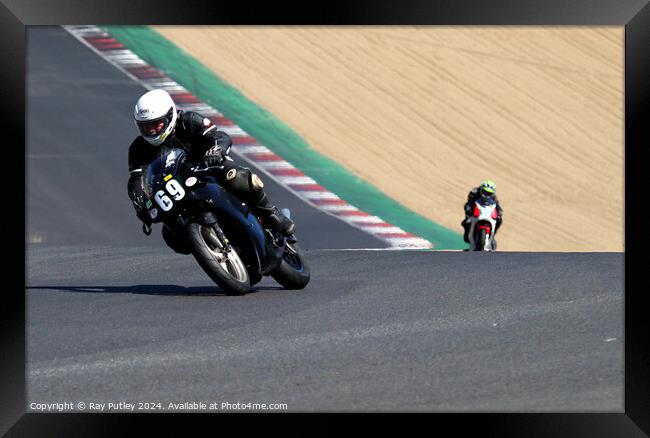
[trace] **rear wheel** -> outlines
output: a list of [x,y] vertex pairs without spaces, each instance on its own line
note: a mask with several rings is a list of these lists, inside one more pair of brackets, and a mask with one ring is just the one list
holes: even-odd
[[203,225],[196,223],[192,223],[187,226],[187,239],[193,255],[199,264],[209,277],[229,294],[242,294],[248,291],[250,287],[250,280],[248,272],[244,264],[235,249],[227,250],[219,238],[215,229],[218,225]]
[[281,264],[274,270],[270,274],[275,280],[287,289],[302,289],[310,282],[310,270],[306,262],[303,250],[299,246],[296,242],[286,242],[283,253],[283,258]]

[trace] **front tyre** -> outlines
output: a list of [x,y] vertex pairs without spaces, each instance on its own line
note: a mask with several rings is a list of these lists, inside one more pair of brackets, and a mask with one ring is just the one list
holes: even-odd
[[227,251],[218,237],[214,227],[219,225],[203,225],[196,223],[190,223],[186,229],[186,237],[193,256],[201,267],[211,279],[229,294],[240,295],[248,291],[250,287],[249,275],[245,266],[238,254],[234,249]]
[[484,246],[486,239],[486,232],[483,228],[479,228],[475,236],[475,250],[478,251],[482,251],[484,250]]
[[283,253],[283,258],[281,264],[269,274],[276,280],[276,281],[287,289],[302,289],[310,282],[310,270],[306,262],[303,250],[299,246],[296,242],[286,242]]

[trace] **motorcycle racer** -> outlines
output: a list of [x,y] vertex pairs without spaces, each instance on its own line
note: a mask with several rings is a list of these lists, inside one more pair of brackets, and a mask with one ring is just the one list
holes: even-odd
[[468,194],[467,201],[464,206],[465,217],[461,223],[461,225],[464,229],[464,241],[469,243],[469,236],[470,220],[472,213],[472,208],[476,200],[480,198],[492,198],[496,203],[497,214],[496,227],[494,231],[495,236],[502,223],[502,217],[503,211],[496,195],[496,184],[491,180],[485,180],[478,186],[470,190]]
[[[223,166],[210,171],[222,187],[247,204],[265,226],[289,236],[295,232],[295,224],[270,203],[263,189],[264,185],[261,179],[249,169],[235,164],[229,154],[232,144],[232,140],[229,135],[221,131],[208,119],[195,112],[178,110],[171,96],[161,88],[144,93],[135,104],[133,117],[140,134],[129,147],[128,162],[130,175],[127,186],[129,196],[136,211],[136,215],[145,225],[150,226],[151,222],[145,207],[145,197],[142,184],[143,170],[157,155],[164,148],[180,147],[185,150],[192,162],[203,163],[207,166]],[[186,253],[185,249],[178,247],[171,232],[163,227],[163,237],[167,244],[177,252]]]

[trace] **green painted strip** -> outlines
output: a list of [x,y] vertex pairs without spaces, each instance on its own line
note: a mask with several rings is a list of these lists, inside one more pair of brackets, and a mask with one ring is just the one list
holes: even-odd
[[264,145],[281,156],[310,177],[351,204],[370,214],[375,215],[407,231],[431,241],[436,249],[463,249],[467,247],[460,234],[435,223],[400,204],[334,161],[322,155],[312,148],[294,131],[268,111],[254,103],[195,59],[151,28],[140,26],[106,26],[106,30],[144,60],[163,71],[199,98],[217,109]]

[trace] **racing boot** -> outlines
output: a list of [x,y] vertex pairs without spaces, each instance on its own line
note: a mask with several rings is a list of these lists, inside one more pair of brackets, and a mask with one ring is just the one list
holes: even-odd
[[282,214],[277,207],[270,204],[265,194],[264,194],[258,203],[252,209],[254,213],[262,222],[264,226],[279,232],[287,236],[294,234],[295,228],[295,224],[293,221]]

